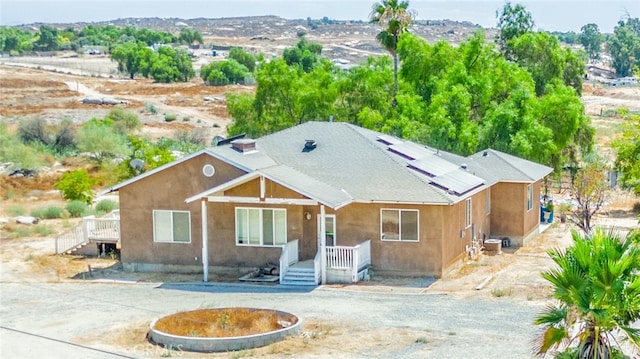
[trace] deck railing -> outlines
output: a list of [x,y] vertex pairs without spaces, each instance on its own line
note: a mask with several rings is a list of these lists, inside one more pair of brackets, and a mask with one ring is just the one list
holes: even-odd
[[70,251],[91,241],[106,242],[116,243],[120,242],[120,230],[119,211],[114,211],[101,218],[95,218],[95,216],[88,216],[83,218],[81,224],[77,227],[57,237],[55,241],[55,254],[61,254]]
[[120,240],[120,223],[119,219],[107,218],[84,218],[83,223],[86,227],[86,232],[89,240],[108,241],[116,241],[116,242]]
[[367,240],[354,247],[336,246],[326,247],[327,263],[327,268],[332,269],[347,270],[351,271],[352,282],[358,282],[358,272],[371,264],[370,244],[370,240]]
[[280,282],[284,281],[284,278],[290,266],[291,265],[298,262],[298,239],[291,241],[287,242],[287,244],[283,246],[279,262],[280,265],[279,270]]

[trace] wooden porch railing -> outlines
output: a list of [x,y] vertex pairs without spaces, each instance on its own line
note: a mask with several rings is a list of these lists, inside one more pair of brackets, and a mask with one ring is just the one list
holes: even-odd
[[291,241],[287,242],[287,244],[283,246],[279,262],[279,272],[280,282],[283,282],[285,277],[286,273],[291,265],[298,262],[298,239]]
[[351,270],[352,282],[357,282],[358,278],[357,277],[359,271],[371,264],[370,244],[370,240],[367,240],[354,247],[337,246],[326,247],[327,263],[327,268],[330,269]]
[[81,225],[73,229],[58,236],[55,241],[55,254],[61,254],[67,252],[91,241],[106,242],[116,243],[120,242],[120,230],[119,211],[113,211],[106,216],[101,218],[95,218],[95,216],[88,216],[83,218]]

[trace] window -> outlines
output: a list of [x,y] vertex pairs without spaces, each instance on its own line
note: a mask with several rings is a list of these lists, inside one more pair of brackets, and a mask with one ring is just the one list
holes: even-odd
[[527,210],[531,210],[533,207],[533,189],[532,184],[528,184],[527,187]]
[[239,245],[264,246],[280,246],[287,244],[286,235],[286,209],[280,209],[242,208],[236,208],[236,243]]
[[419,241],[418,210],[381,209],[381,239],[391,241]]
[[491,190],[489,187],[486,191],[485,202],[485,207],[486,213],[488,216],[491,212]]
[[179,243],[191,243],[190,222],[190,213],[189,211],[153,210],[153,220],[154,242]]
[[467,228],[471,226],[472,218],[472,200],[471,198],[467,198],[465,204],[465,228]]

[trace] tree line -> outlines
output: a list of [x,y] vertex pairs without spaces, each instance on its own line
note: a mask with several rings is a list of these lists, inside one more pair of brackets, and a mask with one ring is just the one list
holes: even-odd
[[61,50],[82,51],[83,46],[98,46],[104,48],[105,52],[109,52],[118,44],[129,42],[141,42],[149,46],[156,44],[178,44],[191,45],[196,43],[203,44],[203,37],[199,31],[185,27],[177,35],[164,31],[156,31],[145,28],[137,28],[133,26],[117,27],[113,25],[88,25],[80,29],[69,27],[61,29],[48,25],[41,25],[37,31],[31,31],[20,29],[16,27],[0,27],[0,53],[19,55],[30,53],[34,51],[57,51]]

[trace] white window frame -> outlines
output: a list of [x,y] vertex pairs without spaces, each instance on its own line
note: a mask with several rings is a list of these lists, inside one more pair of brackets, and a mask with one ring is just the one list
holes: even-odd
[[[164,243],[187,244],[191,244],[191,224],[190,211],[172,210],[152,210],[153,230],[153,239],[154,243]],[[173,221],[174,219],[173,214],[176,213],[186,213],[188,216],[188,235],[189,241],[176,241],[174,237],[174,226]],[[161,240],[162,236],[158,233],[159,229],[156,222],[156,214],[160,213],[166,213],[170,214],[170,221],[169,225],[171,230],[171,236],[170,240]]]
[[467,198],[465,201],[465,229],[471,227],[472,221],[472,198]]
[[533,206],[533,186],[532,184],[528,184],[527,186],[526,201],[527,211],[528,211],[532,210]]
[[[281,247],[287,244],[287,216],[286,209],[282,208],[273,208],[251,207],[235,207],[235,238],[236,246],[266,247]],[[240,210],[249,212],[253,210],[258,211],[259,215],[258,217],[259,227],[259,243],[240,243],[238,233],[239,218],[238,214]],[[274,244],[264,244],[264,212],[268,210],[273,211],[273,214],[280,212],[284,214],[284,243],[276,243],[276,227],[274,224],[273,233]],[[247,228],[244,230],[248,232],[249,225],[247,221]]]
[[485,203],[485,207],[486,215],[490,215],[491,213],[491,188],[487,188],[486,192]]
[[[419,210],[415,209],[408,209],[386,208],[380,208],[380,237],[382,241],[397,242],[420,242],[420,215]],[[398,232],[398,239],[389,239],[385,237],[383,230],[383,211],[393,211],[398,212],[399,225]],[[416,234],[417,240],[409,239],[402,239],[402,212],[416,212]]]

